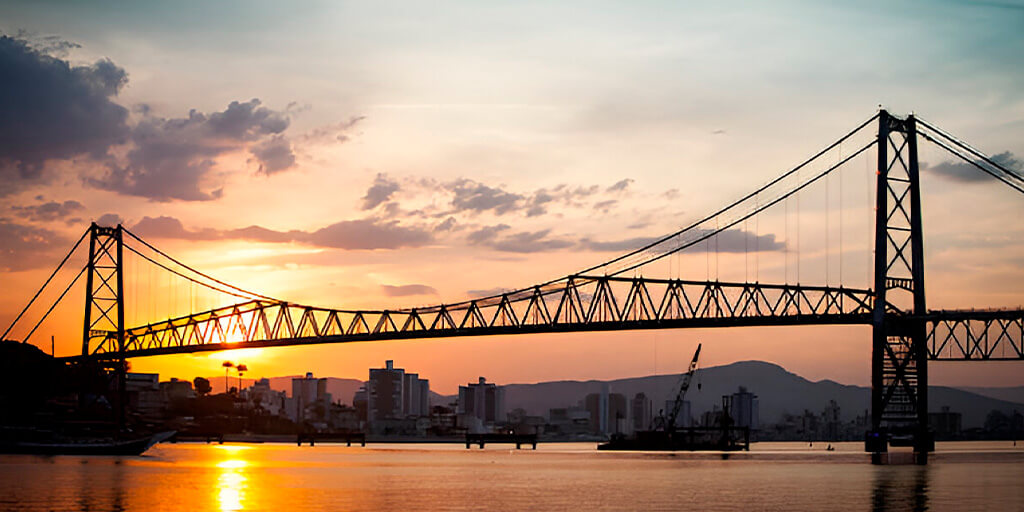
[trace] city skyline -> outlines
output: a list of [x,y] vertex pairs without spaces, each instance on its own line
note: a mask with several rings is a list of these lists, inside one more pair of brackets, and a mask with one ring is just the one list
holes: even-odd
[[[122,223],[181,259],[231,283],[291,301],[337,307],[402,307],[455,301],[565,275],[662,235],[769,180],[872,114],[878,104],[936,121],[1012,167],[1024,150],[1019,68],[1001,65],[1024,44],[1015,24],[1020,12],[995,6],[968,9],[950,1],[923,15],[904,7],[869,36],[836,18],[870,20],[868,9],[783,4],[731,13],[712,8],[503,9],[495,3],[465,8],[465,18],[444,16],[453,8],[323,6],[316,12],[258,5],[237,16],[224,6],[176,10],[148,4],[118,10],[118,23],[109,9],[11,3],[3,12],[5,70],[27,73],[65,64],[80,71],[34,84],[60,110],[73,92],[98,86],[78,100],[95,108],[96,116],[71,119],[93,136],[3,149],[0,226],[10,244],[0,257],[0,324],[8,324],[90,220]],[[428,375],[440,390],[483,374],[501,382],[587,377],[612,378],[681,371],[698,340],[707,344],[707,365],[757,358],[776,362],[812,378],[864,385],[870,379],[868,327],[773,328],[570,334],[386,342],[133,359],[134,369],[170,375],[215,373],[227,358],[279,373],[351,374],[390,358]],[[930,305],[935,307],[1018,306],[1022,301],[1022,229],[1003,220],[1024,214],[1020,199],[993,181],[977,180],[939,152],[921,153],[926,167],[925,223]],[[820,261],[805,263],[803,275],[866,282],[870,204],[860,200],[874,170],[867,156],[839,180],[831,213],[864,223],[846,231],[845,262],[829,276]],[[788,251],[814,252],[827,211],[805,205],[803,239],[767,218],[756,270],[781,281],[799,279]],[[1024,385],[1018,362],[985,366],[932,363],[933,384]],[[682,255],[674,271],[699,279],[751,273],[750,251],[719,253],[712,276],[705,253]],[[47,351],[52,333],[60,354],[74,353],[80,345],[81,311],[71,309],[32,340]],[[135,304],[133,321],[150,321],[150,304]],[[153,22],[185,19],[179,31],[161,30]],[[999,44],[971,32],[980,25],[999,36]],[[809,54],[801,40],[819,41],[826,52]],[[906,31],[927,44],[902,47]],[[798,36],[784,42],[770,37],[780,29]],[[970,204],[970,219],[946,204]],[[287,38],[300,27],[308,37],[300,44]],[[483,40],[478,48],[460,44],[467,36]],[[648,29],[618,27],[621,18]],[[185,298],[163,298],[181,308]],[[754,41],[774,41],[757,50]]]

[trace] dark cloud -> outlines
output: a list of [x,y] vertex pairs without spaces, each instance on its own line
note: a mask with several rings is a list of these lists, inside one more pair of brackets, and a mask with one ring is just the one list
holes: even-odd
[[504,237],[491,243],[490,246],[497,250],[506,252],[527,253],[541,252],[567,248],[576,244],[568,240],[563,239],[547,238],[551,231],[547,229],[533,232],[525,232],[515,233]]
[[19,29],[14,39],[23,40],[27,45],[44,54],[62,58],[67,57],[71,50],[81,48],[81,45],[63,39],[57,36],[51,35],[42,35]]
[[634,180],[629,178],[627,178],[617,182],[606,189],[607,192],[621,192],[626,190]]
[[439,213],[443,215],[465,212],[471,214],[490,212],[496,215],[503,215],[511,213],[521,213],[528,217],[534,217],[546,214],[552,204],[561,204],[574,207],[585,207],[585,199],[599,192],[600,188],[596,186],[573,188],[563,184],[550,189],[542,188],[530,193],[511,192],[499,187],[494,187],[463,178],[447,183],[439,183],[428,180],[420,180],[417,185],[452,194],[451,206],[452,210]]
[[477,230],[467,235],[467,240],[470,244],[488,247],[495,250],[504,252],[525,253],[541,252],[566,248],[576,244],[566,239],[549,238],[550,231],[549,229],[532,232],[519,232],[502,236],[501,234],[511,228],[507,225],[500,224],[493,226],[488,226]]
[[526,217],[532,217],[542,215],[546,213],[546,205],[556,199],[552,194],[545,190],[541,189],[534,193],[529,201],[529,205],[526,211]]
[[427,285],[417,284],[411,284],[409,285],[381,285],[382,290],[386,296],[394,297],[423,295],[435,295],[438,293],[436,289]]
[[101,216],[95,221],[98,225],[103,226],[115,226],[119,224],[123,224],[124,220],[118,215],[113,213],[108,213]]
[[[748,231],[737,229],[728,229],[711,238],[706,242],[700,243],[685,250],[687,252],[702,252],[706,249],[723,253],[741,253],[749,251],[779,251],[784,250],[786,246],[784,242],[777,241],[774,234],[757,235]],[[707,233],[713,230],[702,230]]]
[[584,248],[588,250],[600,252],[624,252],[640,248],[656,240],[654,237],[636,237],[622,240],[601,242],[588,239],[584,239],[580,241],[580,245]]
[[160,201],[178,200],[195,201],[213,200],[221,197],[223,189],[215,186],[216,177],[211,176],[216,157],[243,149],[256,142],[256,150],[271,158],[274,171],[268,169],[263,172],[277,172],[290,159],[294,163],[287,141],[278,135],[288,127],[289,121],[286,116],[262,106],[258,98],[242,103],[234,101],[223,111],[207,115],[195,110],[190,111],[187,118],[163,118],[147,114],[132,130],[130,138],[133,146],[127,155],[127,161],[123,163],[107,158],[108,173],[98,178],[90,179],[89,183],[99,188]]
[[364,116],[357,116],[349,119],[349,120],[323,126],[314,129],[302,136],[302,141],[323,143],[328,142],[346,142],[350,140],[357,125],[367,118]]
[[[712,236],[707,242],[701,242],[684,250],[689,253],[703,252],[707,249],[724,253],[740,253],[750,251],[777,251],[785,249],[785,243],[777,241],[774,234],[757,235],[743,230],[734,229],[723,231],[716,236]],[[657,237],[635,237],[616,241],[597,241],[586,238],[580,241],[580,246],[590,251],[605,252],[624,252],[641,248],[658,239]],[[665,243],[666,248],[674,246],[672,242]],[[705,229],[702,234],[709,232]]]
[[362,209],[367,210],[372,209],[390,199],[394,193],[400,189],[398,182],[391,179],[384,173],[378,173],[373,183],[362,199]]
[[[211,134],[234,140],[256,140],[265,135],[272,135],[282,133],[289,125],[289,119],[284,115],[261,106],[260,100],[254,99],[243,103],[236,101],[231,102],[223,112],[215,112],[209,115],[205,122]],[[190,112],[190,119],[195,112],[194,110]],[[202,114],[198,114],[196,117],[202,118]]]
[[[934,166],[927,167],[928,170],[937,174],[955,181],[968,183],[977,182],[984,182],[994,178],[980,169],[966,162],[957,162],[947,161]],[[1015,157],[1011,152],[1007,151],[989,157],[994,162],[1010,170],[1022,170],[1022,162]],[[992,168],[986,162],[978,161],[977,163],[983,167]]]
[[0,246],[0,271],[7,272],[19,271],[45,267],[55,267],[59,262],[62,252],[66,253],[74,241],[56,232],[32,226],[20,225],[12,222],[8,219],[0,218],[0,239],[4,241]]
[[51,201],[36,205],[20,206],[12,206],[15,215],[19,217],[38,222],[46,222],[58,220],[64,220],[75,214],[84,210],[84,206],[77,201],[71,200],[67,200],[63,202]]
[[259,226],[253,225],[247,227],[223,231],[221,237],[227,239],[240,239],[260,242],[275,243],[286,243],[296,241],[302,241],[308,236],[305,232],[297,230],[286,231],[286,232],[273,230]]
[[291,144],[283,135],[276,135],[267,140],[257,144],[249,149],[259,164],[258,172],[264,174],[269,175],[290,169],[295,165],[295,154],[293,153]]
[[496,239],[497,236],[502,232],[512,228],[506,224],[499,224],[497,225],[487,226],[474,230],[467,235],[467,241],[472,244],[477,245],[486,244]]
[[457,222],[454,217],[448,216],[444,221],[437,225],[434,229],[435,232],[448,232],[457,229]]
[[526,204],[526,217],[532,217],[542,215],[547,213],[547,207],[551,204],[562,204],[574,207],[580,207],[584,206],[584,200],[598,192],[600,188],[597,186],[572,188],[565,184],[561,184],[551,189],[539,189],[530,196]]
[[501,215],[516,210],[524,197],[518,194],[507,192],[499,188],[493,188],[469,179],[458,179],[450,185],[450,190],[454,195],[451,205],[457,211],[466,211],[476,213],[491,211],[497,215]]
[[127,72],[105,58],[90,65],[76,66],[32,47],[23,40],[0,35],[0,159],[0,178],[6,185],[0,188],[0,195],[12,193],[28,185],[43,182],[43,165],[47,160],[67,159],[83,155],[99,158],[105,157],[111,146],[123,142],[128,135],[128,109],[111,101],[127,81]]
[[129,229],[142,238],[166,238],[192,240],[213,240],[223,238],[221,232],[210,228],[194,231],[186,230],[180,220],[173,217],[163,216],[153,218],[146,216]]
[[182,239],[187,240],[216,240],[239,239],[270,243],[282,243],[295,242],[322,247],[352,250],[393,249],[423,246],[433,242],[433,236],[429,230],[416,227],[401,226],[397,221],[386,221],[378,219],[366,219],[342,221],[311,232],[298,230],[278,231],[257,226],[228,230],[220,230],[209,228],[191,230],[184,227],[180,220],[172,217],[161,216],[155,218],[145,217],[130,229],[141,237]]
[[338,222],[309,234],[306,242],[317,246],[344,249],[393,249],[423,246],[433,242],[433,237],[428,230],[412,227],[401,226],[397,221],[383,221],[375,219],[363,219]]
[[514,291],[513,289],[497,287],[498,288],[482,289],[475,289],[467,290],[466,293],[468,296],[476,298],[484,297],[488,297],[498,295],[509,292]]
[[607,213],[619,202],[616,200],[607,200],[596,203],[593,208],[603,213]]

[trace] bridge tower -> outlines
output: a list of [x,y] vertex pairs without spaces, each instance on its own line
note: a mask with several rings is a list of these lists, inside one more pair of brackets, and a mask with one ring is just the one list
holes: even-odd
[[879,113],[875,240],[874,283],[875,294],[872,315],[872,424],[866,440],[866,450],[875,453],[887,451],[889,445],[913,445],[917,462],[924,464],[934,445],[928,426],[928,390],[926,324],[921,317],[926,313],[921,205],[916,120],[912,114],[902,120],[883,110]]
[[86,272],[85,314],[83,326],[82,355],[88,357],[92,346],[98,344],[106,345],[107,351],[115,351],[119,355],[114,365],[118,388],[117,401],[118,421],[124,426],[124,407],[126,403],[126,361],[124,355],[125,343],[123,258],[123,227],[119,224],[115,227],[102,227],[93,222],[89,230],[89,256]]

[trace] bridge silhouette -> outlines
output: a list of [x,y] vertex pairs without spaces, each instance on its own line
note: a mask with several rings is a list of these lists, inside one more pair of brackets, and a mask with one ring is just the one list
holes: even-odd
[[[921,463],[934,445],[928,427],[928,360],[969,361],[1024,360],[1024,309],[930,310],[926,307],[918,136],[1023,194],[1024,178],[956,137],[913,115],[901,118],[882,110],[801,164],[736,201],[691,224],[625,254],[567,276],[523,288],[456,303],[399,309],[334,309],[298,304],[251,292],[212,277],[173,258],[123,226],[109,227],[92,224],[4,334],[5,338],[88,237],[88,261],[25,337],[25,342],[81,278],[85,276],[85,306],[81,354],[60,358],[70,364],[89,360],[110,362],[123,377],[126,358],[250,348],[368,341],[567,332],[789,325],[872,325],[872,422],[865,449],[877,454],[906,439]],[[709,243],[819,181],[872,148],[877,152],[872,287],[867,289],[825,285],[646,277],[644,270],[659,261]],[[232,299],[230,304],[133,326],[126,325],[125,251],[161,271]],[[873,126],[878,132],[833,163],[822,164],[823,155],[859,138]]]

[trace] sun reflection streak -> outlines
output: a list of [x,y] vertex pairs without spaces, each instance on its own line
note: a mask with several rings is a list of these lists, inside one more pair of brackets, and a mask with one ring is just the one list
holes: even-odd
[[244,471],[249,466],[249,462],[239,457],[248,447],[222,445],[217,447],[227,457],[214,465],[220,470],[217,479],[216,497],[219,511],[236,511],[245,509],[244,503],[248,486],[248,478]]

